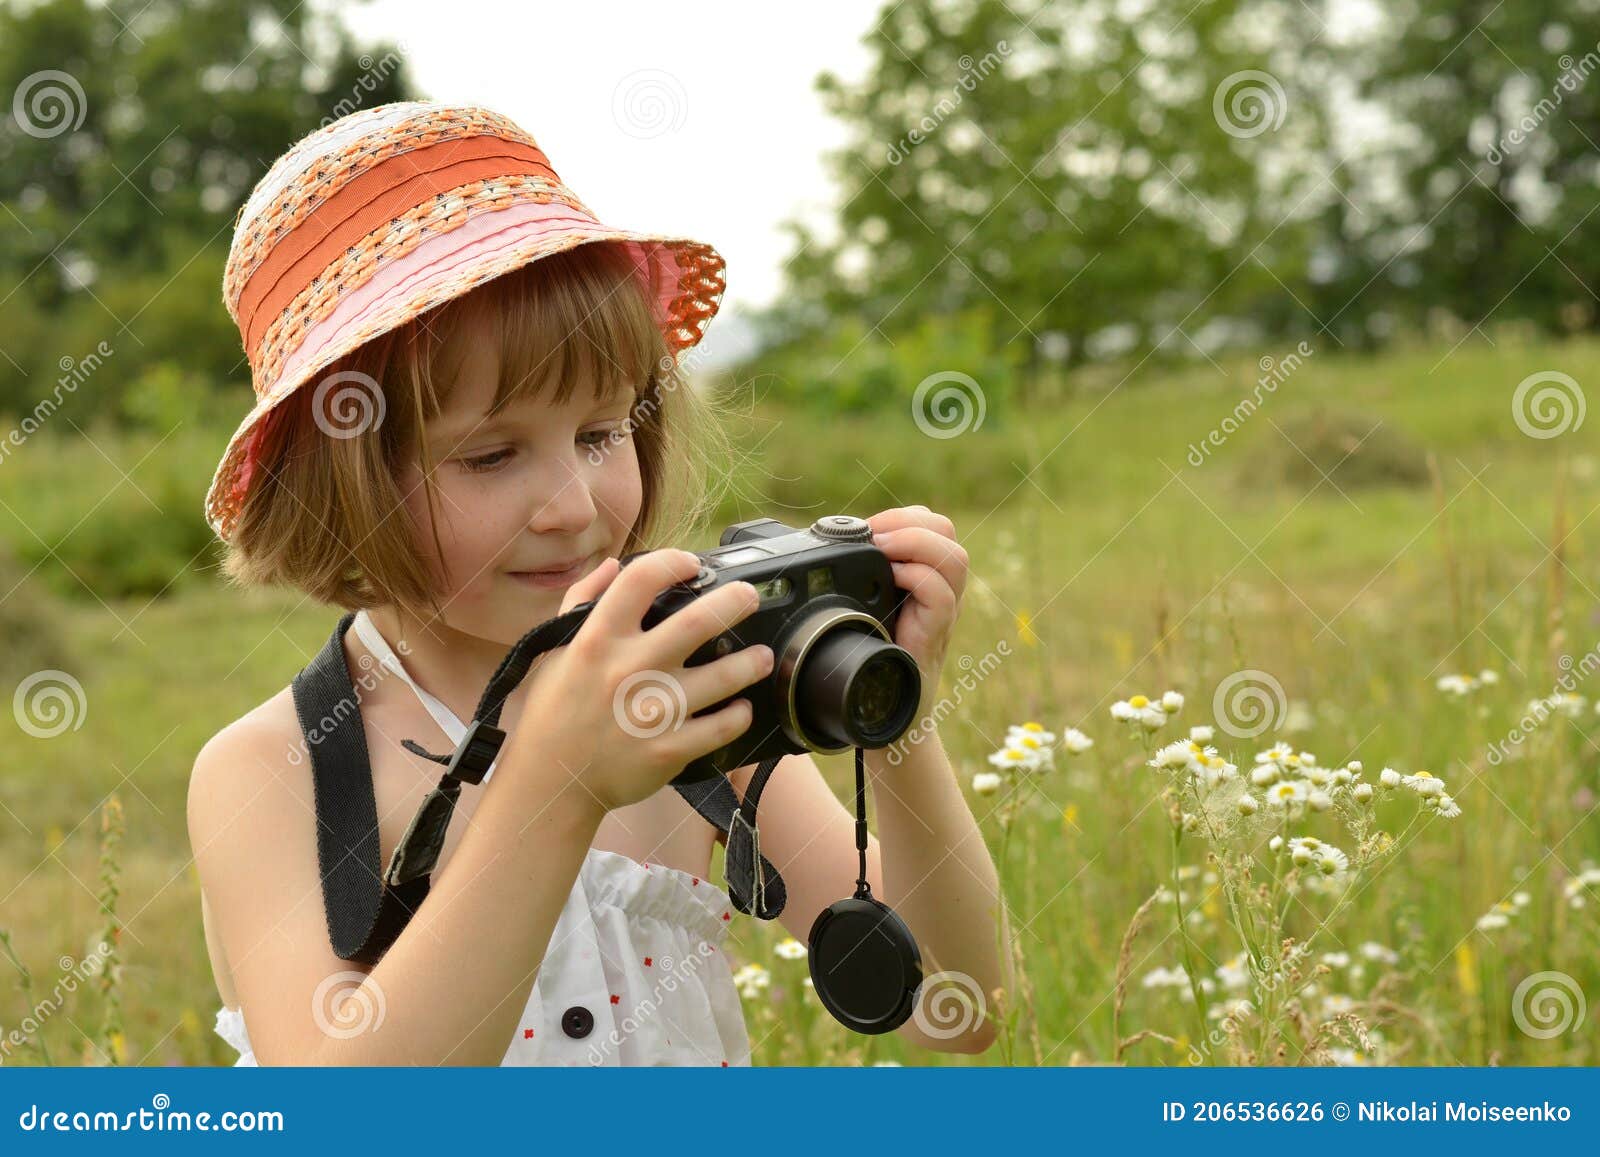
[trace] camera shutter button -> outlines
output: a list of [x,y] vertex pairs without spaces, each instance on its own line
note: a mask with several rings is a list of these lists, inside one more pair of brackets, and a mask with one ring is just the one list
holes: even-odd
[[871,527],[865,520],[851,516],[840,515],[819,518],[811,526],[811,532],[819,537],[837,541],[870,541],[872,536]]
[[716,580],[716,570],[702,564],[697,575],[686,583],[689,589],[696,591],[702,590],[713,584]]

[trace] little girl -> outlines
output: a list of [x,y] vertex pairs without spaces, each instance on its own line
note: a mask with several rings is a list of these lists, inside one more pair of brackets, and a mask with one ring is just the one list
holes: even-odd
[[[197,755],[187,802],[206,941],[221,1001],[216,1028],[247,1064],[749,1064],[750,1045],[724,945],[733,913],[728,894],[707,878],[716,830],[667,786],[688,762],[737,738],[752,720],[747,700],[695,716],[771,673],[771,650],[755,645],[689,668],[685,659],[758,606],[749,583],[723,585],[646,632],[640,620],[659,591],[696,575],[695,555],[659,544],[688,541],[705,519],[704,468],[727,453],[705,404],[683,381],[680,355],[697,343],[721,298],[724,262],[707,244],[603,226],[561,180],[528,133],[487,109],[408,101],[352,114],[304,138],[275,163],[238,215],[223,291],[242,336],[258,401],[229,444],[205,502],[208,521],[228,546],[227,573],[242,584],[285,584],[356,614],[334,634],[357,691],[383,865],[440,773],[400,743],[451,751],[506,649],[533,626],[588,599],[598,604],[569,644],[546,654],[503,704],[505,742],[482,784],[462,792],[424,902],[373,966],[336,955],[324,906],[310,741],[289,686],[219,732]],[[927,973],[956,975],[981,1007],[1003,986],[996,873],[934,730],[924,729],[896,761],[866,753],[879,834],[868,850],[870,885],[913,929]],[[784,758],[764,795],[760,848],[788,885],[782,923],[802,941],[820,910],[854,890],[854,820],[806,754]],[[918,505],[868,519],[906,592],[894,639],[918,660],[930,712],[968,571],[949,520]],[[621,688],[644,672],[682,687],[680,726],[632,727],[613,710]],[[980,1052],[994,1036],[982,1015],[948,1030],[917,1016],[898,1030],[905,1039],[943,1051]],[[753,767],[728,776],[742,794]],[[618,557],[649,549],[624,570]]]

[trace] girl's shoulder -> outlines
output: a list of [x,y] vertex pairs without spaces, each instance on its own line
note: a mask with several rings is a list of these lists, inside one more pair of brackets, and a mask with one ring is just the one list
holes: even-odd
[[189,780],[188,813],[191,838],[197,848],[249,809],[313,802],[308,764],[302,755],[305,741],[296,716],[291,688],[286,687],[215,733],[198,751]]

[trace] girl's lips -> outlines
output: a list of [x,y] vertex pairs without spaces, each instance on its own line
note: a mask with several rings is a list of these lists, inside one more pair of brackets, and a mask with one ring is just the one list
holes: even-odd
[[585,573],[591,558],[587,557],[573,566],[563,571],[530,571],[508,572],[509,577],[525,585],[543,589],[556,588],[564,588],[576,581]]

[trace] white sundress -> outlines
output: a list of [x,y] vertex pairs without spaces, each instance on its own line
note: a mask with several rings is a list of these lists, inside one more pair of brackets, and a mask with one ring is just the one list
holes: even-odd
[[[557,923],[524,1012],[500,1066],[749,1065],[749,1040],[738,993],[722,947],[733,912],[727,893],[705,879],[656,864],[643,864],[621,854],[590,848]],[[363,610],[351,625],[384,666],[411,687],[454,745],[466,729],[445,704],[416,684]],[[221,1006],[214,1030],[240,1053],[235,1067],[257,1065],[241,1009]]]

